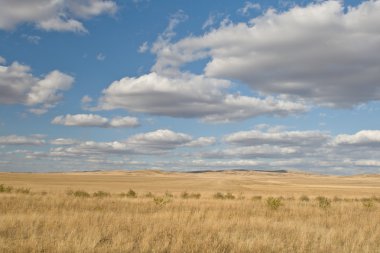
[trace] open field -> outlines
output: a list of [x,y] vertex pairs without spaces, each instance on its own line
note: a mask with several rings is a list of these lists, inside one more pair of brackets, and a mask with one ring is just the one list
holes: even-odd
[[140,171],[128,172],[115,171],[111,172],[47,173],[0,173],[0,226],[0,252],[380,252],[380,175],[365,175],[345,177],[290,173],[247,172],[241,171],[194,173],[168,173],[156,171]]

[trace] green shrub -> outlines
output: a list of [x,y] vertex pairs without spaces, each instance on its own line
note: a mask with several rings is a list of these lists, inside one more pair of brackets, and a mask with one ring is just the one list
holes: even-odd
[[181,194],[181,198],[182,198],[186,199],[190,197],[190,194],[185,191],[186,192],[182,192]]
[[153,200],[156,205],[161,207],[167,204],[171,201],[171,198],[169,197],[163,196],[165,197],[154,197]]
[[8,193],[12,192],[13,188],[14,187],[8,186],[3,185],[5,184],[0,184],[0,193]]
[[145,197],[150,198],[154,198],[155,197],[153,193],[149,192],[145,194]]
[[167,191],[165,193],[165,197],[169,198],[173,198],[175,196],[173,194]]
[[224,199],[224,195],[222,193],[218,192],[216,193],[212,196],[216,199]]
[[67,195],[76,197],[87,198],[91,196],[90,194],[85,191],[79,190],[75,191],[69,190],[65,193],[67,193]]
[[126,197],[131,198],[137,198],[137,193],[133,190],[131,189],[127,192]]
[[308,196],[306,195],[302,195],[299,199],[300,201],[307,202],[310,200]]
[[331,205],[331,200],[323,196],[319,196],[315,199],[318,201],[319,205],[320,208],[325,209],[329,208]]
[[267,207],[271,209],[272,210],[276,210],[282,205],[282,201],[281,198],[269,197],[266,202],[267,203]]
[[223,197],[226,199],[235,199],[235,197],[232,193],[228,193]]
[[201,196],[201,194],[199,193],[191,193],[190,196],[190,198],[199,199]]
[[181,194],[181,198],[187,199],[190,198],[198,199],[202,196],[201,195],[200,193],[189,193],[185,191],[186,192],[182,192]]
[[98,191],[92,194],[94,195],[92,196],[101,198],[106,197],[110,197],[111,195],[110,193],[102,191]]
[[371,199],[367,200],[362,201],[363,207],[367,209],[373,209],[375,206],[375,202]]

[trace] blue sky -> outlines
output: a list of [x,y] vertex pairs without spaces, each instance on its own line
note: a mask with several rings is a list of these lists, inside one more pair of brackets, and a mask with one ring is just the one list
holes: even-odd
[[195,170],[224,169],[277,169],[298,170],[334,174],[380,173],[380,128],[378,119],[380,94],[380,58],[377,53],[380,49],[380,1],[166,1],[144,0],[115,1],[89,0],[39,0],[27,1],[0,0],[0,140],[0,171],[51,171],[131,169]]

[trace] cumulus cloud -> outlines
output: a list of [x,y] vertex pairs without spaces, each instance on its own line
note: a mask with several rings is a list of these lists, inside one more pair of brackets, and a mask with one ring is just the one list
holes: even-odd
[[77,143],[78,143],[78,141],[74,139],[66,138],[58,138],[53,140],[52,141],[51,139],[50,144],[55,145],[73,145]]
[[133,117],[117,117],[110,119],[94,114],[79,114],[73,115],[69,114],[64,116],[63,115],[55,117],[51,122],[53,124],[69,126],[93,127],[112,128],[135,127],[139,126],[139,122],[137,118]]
[[246,146],[257,146],[265,144],[269,144],[281,146],[310,146],[314,147],[319,146],[326,143],[331,138],[329,134],[318,131],[280,131],[276,129],[269,129],[269,131],[265,132],[259,130],[243,131],[238,132],[228,135],[223,139],[227,142],[235,145]]
[[114,14],[117,10],[117,6],[114,1],[106,0],[61,0],[57,1],[53,0],[20,0],[16,1],[12,0],[0,0],[1,9],[0,10],[0,29],[5,29],[7,30],[15,28],[17,25],[25,23],[31,23],[42,30],[53,31],[88,32],[80,20],[92,18],[92,17],[104,14]]
[[226,90],[231,84],[229,81],[205,77],[200,75],[183,74],[178,77],[166,77],[153,72],[149,74],[134,78],[126,77],[118,81],[113,82],[110,86],[103,91],[103,95],[100,99],[98,109],[108,110],[112,109],[121,108],[136,112],[142,112],[157,115],[161,115],[186,118],[195,118],[199,117],[208,122],[226,122],[239,120],[262,115],[279,115],[283,116],[306,111],[307,107],[302,102],[292,102],[274,97],[259,98],[227,93]]
[[203,147],[213,145],[216,143],[216,138],[214,137],[201,137],[199,138],[194,140],[186,144],[185,145],[185,146],[190,147]]
[[25,136],[13,135],[10,135],[6,136],[0,136],[0,145],[29,145],[33,146],[37,145],[41,145],[45,144],[45,140],[39,135]]
[[380,74],[380,59],[375,52],[380,50],[379,26],[374,25],[380,23],[380,1],[366,1],[355,7],[351,7],[345,10],[342,1],[322,1],[303,7],[296,6],[282,13],[271,9],[264,14],[246,23],[228,24],[198,37],[193,36],[185,38],[175,43],[168,43],[157,52],[157,61],[152,70],[160,72],[177,70],[187,63],[202,59],[210,59],[204,69],[206,77],[234,79],[239,80],[249,85],[253,90],[268,94],[281,94],[300,97],[322,106],[337,107],[350,107],[357,104],[380,99],[380,90],[379,86]]
[[378,130],[363,130],[351,135],[345,134],[337,135],[333,142],[334,145],[347,145],[368,146],[380,146],[380,131]]
[[69,89],[74,81],[74,78],[57,70],[51,72],[41,78],[33,76],[30,72],[31,70],[29,66],[21,64],[17,62],[14,62],[8,66],[0,65],[0,104],[23,104],[30,107],[39,107],[30,109],[31,111],[39,114],[44,113],[50,108],[54,107],[62,98],[62,94],[61,92]]

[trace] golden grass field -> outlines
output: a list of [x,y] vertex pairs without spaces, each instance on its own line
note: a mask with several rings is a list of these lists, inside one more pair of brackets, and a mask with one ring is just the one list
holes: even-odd
[[[150,171],[112,172],[35,173],[0,173],[0,240],[0,252],[376,252],[380,252],[380,175],[329,176],[300,173],[280,173],[233,171],[196,173],[183,173]],[[130,188],[138,195],[134,196]]]

